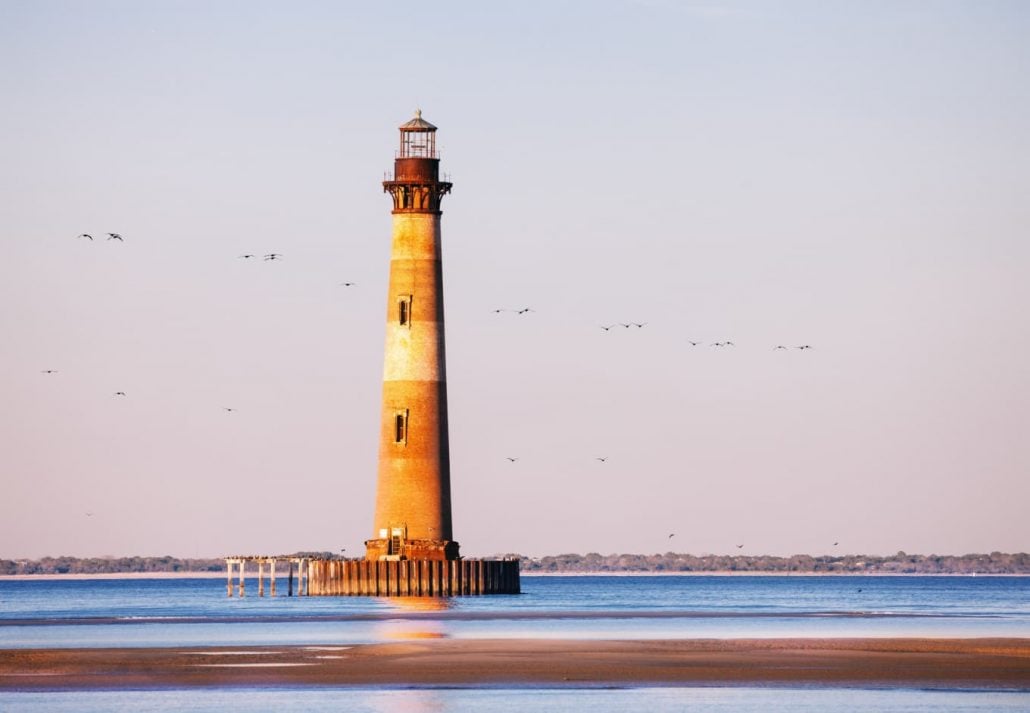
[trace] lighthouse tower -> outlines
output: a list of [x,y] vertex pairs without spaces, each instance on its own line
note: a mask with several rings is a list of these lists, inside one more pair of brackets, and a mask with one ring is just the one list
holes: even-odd
[[259,594],[263,594],[262,565],[271,564],[273,597],[276,560],[289,560],[292,595],[293,567],[297,565],[297,594],[310,596],[445,597],[472,595],[515,594],[520,592],[519,557],[469,559],[459,555],[459,545],[452,538],[440,218],[442,197],[450,192],[451,183],[440,180],[435,127],[417,114],[400,128],[400,142],[392,178],[382,184],[393,200],[391,257],[386,310],[386,330],[377,490],[372,538],[366,540],[366,557],[227,557],[231,589],[232,565],[240,565],[239,593],[242,597],[245,562],[258,561]]
[[386,330],[377,491],[372,539],[366,541],[366,560],[458,560],[459,544],[452,540],[441,242],[441,201],[453,185],[440,179],[435,127],[417,112],[413,119],[400,126],[400,139],[392,180],[383,181],[384,191],[392,196],[392,243],[386,311]]

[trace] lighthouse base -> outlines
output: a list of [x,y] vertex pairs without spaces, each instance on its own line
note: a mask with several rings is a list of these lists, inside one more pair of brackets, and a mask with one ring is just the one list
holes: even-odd
[[435,559],[407,560],[315,560],[308,561],[308,582],[307,595],[312,596],[371,596],[434,597],[520,593],[519,561],[515,559],[493,560],[441,560]]
[[412,539],[396,539],[380,538],[365,540],[366,550],[366,559],[371,560],[455,560],[459,559],[459,542],[444,540]]

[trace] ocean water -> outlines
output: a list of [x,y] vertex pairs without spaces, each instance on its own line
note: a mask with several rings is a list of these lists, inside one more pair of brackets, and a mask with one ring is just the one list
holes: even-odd
[[[457,598],[451,600],[285,597],[285,580],[279,580],[279,597],[256,597],[256,581],[248,581],[246,598],[226,597],[225,579],[0,581],[0,649],[35,647],[273,645],[348,645],[433,636],[459,638],[634,638],[891,637],[1030,637],[1030,577],[577,576],[573,577],[524,577],[522,595]],[[516,688],[333,689],[321,688],[0,693],[0,711],[145,711],[150,710],[331,711],[574,711],[730,711],[987,711],[1030,710],[1030,694],[1023,692],[948,691],[778,687],[552,688],[531,686]]]
[[0,648],[51,647],[365,643],[402,639],[405,631],[460,638],[522,637],[531,638],[646,638],[890,637],[911,636],[964,637],[1030,637],[1030,578],[1001,577],[608,576],[524,577],[522,595],[408,600],[355,597],[286,597],[284,580],[276,597],[256,597],[256,581],[248,583],[246,598],[227,598],[224,579],[0,581]]

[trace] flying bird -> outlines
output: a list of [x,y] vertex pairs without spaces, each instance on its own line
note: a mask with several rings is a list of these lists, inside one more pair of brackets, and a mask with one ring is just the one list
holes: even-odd
[[744,546],[743,544],[740,544],[736,545],[737,548],[740,549]]
[[709,346],[721,347],[724,346],[724,343],[720,342],[715,342],[717,343],[713,343]]
[[227,407],[223,407],[223,410],[227,412],[233,412],[237,410],[238,409]]
[[641,328],[647,324],[648,323],[630,323],[634,326]]
[[126,396],[126,393],[122,391],[118,391],[113,393],[116,396]]
[[835,546],[839,545],[839,542],[835,542],[834,541],[833,546]]
[[48,369],[46,370],[42,370],[41,373],[48,374],[53,374],[58,373],[58,370]]
[[668,535],[667,539],[675,536],[675,533],[672,533]]
[[343,286],[348,287],[356,285],[356,283],[352,282],[343,282],[345,283],[340,283],[340,286]]
[[273,261],[281,258],[283,254],[272,253],[264,255],[264,261]]
[[725,341],[724,344],[726,346],[735,346],[735,344],[731,341]]
[[92,517],[94,513],[90,512],[86,512],[85,515],[88,517]]
[[699,346],[700,342],[692,341],[688,340],[688,343],[693,347]]
[[255,257],[255,255],[253,254],[243,254],[237,257],[240,259],[249,259]]
[[517,461],[519,459],[516,457],[506,457],[506,461],[507,460],[513,463]]
[[619,326],[615,324],[610,324],[612,325],[599,325],[600,328],[606,332],[613,328],[615,326]]
[[121,235],[117,233],[107,233],[108,237],[107,240],[112,240],[112,239],[124,242],[124,241]]
[[87,238],[91,241],[93,241],[93,237],[89,234],[83,233],[76,237],[81,238]]
[[782,345],[776,345],[778,346],[774,347],[774,350],[786,350],[787,348],[786,346]]
[[517,314],[524,314],[528,312],[532,312],[536,310],[527,307],[517,310],[516,309]]
[[801,345],[797,347],[799,350],[812,349],[812,347],[813,346],[805,344],[807,345]]
[[606,462],[608,459],[608,457],[598,457],[595,459],[602,462]]

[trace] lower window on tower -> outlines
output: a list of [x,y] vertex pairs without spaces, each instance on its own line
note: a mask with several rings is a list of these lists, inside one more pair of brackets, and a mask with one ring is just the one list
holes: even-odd
[[398,321],[401,326],[410,326],[411,316],[411,295],[405,295],[398,298]]
[[394,418],[394,442],[398,444],[404,444],[407,442],[408,426],[408,410],[397,411]]

